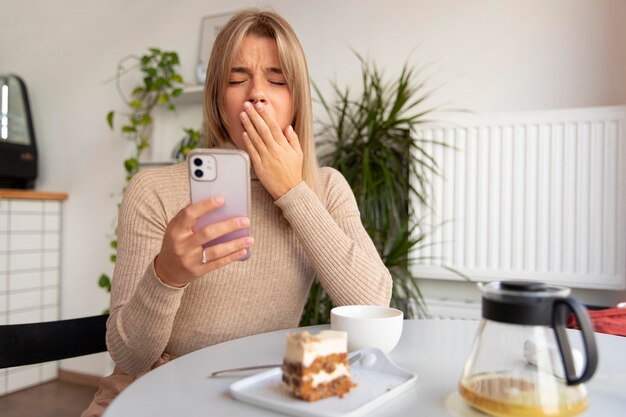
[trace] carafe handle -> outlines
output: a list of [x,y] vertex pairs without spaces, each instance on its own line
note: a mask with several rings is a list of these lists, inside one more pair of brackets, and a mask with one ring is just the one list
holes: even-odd
[[[573,298],[568,298],[556,299],[553,306],[553,326],[564,368],[566,380],[568,385],[576,385],[584,382],[590,379],[593,375],[597,367],[598,360],[598,356],[592,324],[585,307]],[[568,311],[572,312],[576,317],[580,327],[585,353],[585,366],[580,376],[577,376],[572,355],[572,351],[570,345],[565,325]]]

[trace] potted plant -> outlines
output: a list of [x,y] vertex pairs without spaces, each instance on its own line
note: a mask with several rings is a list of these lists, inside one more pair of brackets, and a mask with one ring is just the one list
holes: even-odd
[[[362,222],[393,278],[391,306],[402,310],[407,319],[427,314],[416,277],[410,271],[411,253],[423,240],[424,236],[413,216],[415,203],[428,205],[428,174],[438,172],[437,164],[424,148],[425,140],[419,137],[416,130],[435,109],[423,107],[429,96],[424,84],[416,82],[416,69],[405,65],[397,78],[389,82],[385,81],[381,72],[376,66],[357,55],[361,63],[362,91],[354,96],[348,88],[343,89],[332,83],[336,96],[332,102],[326,101],[318,87],[313,86],[328,119],[319,123],[320,163],[339,170],[350,184],[360,210]],[[310,325],[328,323],[330,319],[330,310],[333,306],[329,296],[325,293],[318,280],[315,280],[310,290],[300,325]]]

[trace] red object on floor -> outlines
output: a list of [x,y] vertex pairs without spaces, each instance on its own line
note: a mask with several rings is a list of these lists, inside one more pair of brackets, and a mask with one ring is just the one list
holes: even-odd
[[[626,309],[622,308],[609,308],[601,310],[590,310],[588,313],[591,319],[593,327],[596,332],[622,336],[626,336]],[[570,315],[567,322],[567,327],[575,329],[580,329],[574,315]]]

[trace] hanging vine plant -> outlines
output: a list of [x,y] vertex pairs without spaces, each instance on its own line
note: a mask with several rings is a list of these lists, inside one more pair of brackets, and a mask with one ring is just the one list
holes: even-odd
[[[130,55],[122,59],[118,65],[115,78],[117,90],[128,107],[126,112],[108,111],[106,118],[109,127],[114,131],[114,117],[117,115],[125,118],[126,122],[119,128],[125,137],[133,142],[135,146],[133,155],[124,161],[124,167],[127,174],[126,179],[127,183],[139,169],[139,159],[144,150],[150,146],[151,132],[153,123],[152,112],[157,105],[164,105],[171,111],[175,110],[175,106],[171,99],[181,95],[183,91],[183,78],[177,71],[179,60],[177,53],[156,48],[149,48],[149,53],[141,56]],[[138,67],[143,75],[143,84],[135,87],[127,98],[123,91],[120,84],[122,76],[129,71]],[[136,63],[129,68],[124,67],[130,61]]]
[[[120,61],[114,78],[117,90],[127,106],[125,111],[110,110],[106,116],[106,121],[111,130],[115,131],[115,120],[122,117],[123,123],[119,129],[125,139],[129,140],[134,144],[132,155],[123,162],[126,175],[124,188],[140,168],[140,157],[145,150],[150,147],[153,123],[152,112],[158,106],[164,106],[172,112],[176,109],[172,99],[183,94],[184,81],[178,70],[180,63],[177,52],[165,51],[158,48],[149,48],[147,53],[141,56],[131,55],[124,58]],[[124,92],[121,85],[121,80],[124,75],[133,70],[139,70],[143,81],[133,89],[128,96]],[[179,152],[184,155],[198,144],[199,132],[193,129],[185,129],[185,133],[193,140],[180,147]],[[98,280],[99,286],[109,292],[111,291],[111,279],[109,275],[103,273]],[[110,261],[115,263],[117,246],[116,233],[109,244],[111,249]]]

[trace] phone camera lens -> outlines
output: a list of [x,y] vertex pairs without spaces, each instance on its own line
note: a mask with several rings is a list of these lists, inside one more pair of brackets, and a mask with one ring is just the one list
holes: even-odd
[[201,178],[202,178],[204,174],[202,170],[198,169],[196,169],[195,172],[194,171],[196,177]]
[[202,164],[202,160],[199,158],[194,158],[193,163],[197,166],[201,166]]

